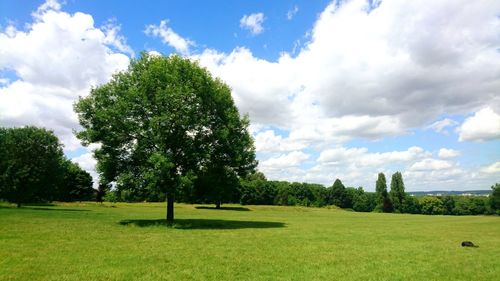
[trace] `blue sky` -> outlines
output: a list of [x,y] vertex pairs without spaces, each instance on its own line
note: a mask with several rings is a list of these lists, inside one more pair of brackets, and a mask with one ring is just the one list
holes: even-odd
[[377,172],[384,172],[388,177],[396,171],[402,171],[408,191],[486,189],[500,179],[500,3],[496,1],[461,1],[443,0],[421,3],[414,1],[152,1],[20,1],[1,0],[0,5],[0,126],[38,125],[50,128],[61,138],[67,155],[97,178],[92,151],[96,146],[82,147],[71,132],[80,128],[71,106],[78,97],[88,94],[90,87],[105,83],[114,72],[124,69],[130,59],[142,52],[177,53],[195,60],[229,84],[240,113],[249,113],[261,171],[270,179],[311,182],[329,185],[338,177],[348,186],[362,186],[367,190],[373,190]]

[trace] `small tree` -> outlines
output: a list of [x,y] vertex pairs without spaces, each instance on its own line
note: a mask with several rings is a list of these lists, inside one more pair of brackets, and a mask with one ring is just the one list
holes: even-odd
[[334,183],[330,189],[329,196],[329,204],[332,204],[342,208],[345,208],[348,204],[348,200],[345,187],[342,183],[340,179],[335,179]]
[[378,178],[376,182],[376,187],[377,203],[376,210],[382,211],[385,212],[392,212],[393,210],[393,206],[388,193],[387,189],[387,185],[385,176],[383,173],[379,173]]
[[491,195],[489,197],[490,201],[490,205],[493,211],[500,215],[500,183],[496,183],[495,185],[491,187],[492,191]]
[[63,156],[62,147],[57,138],[52,132],[42,128],[30,127],[17,128],[0,129],[0,196],[10,202],[15,202],[19,208],[24,203],[43,201],[49,201],[55,192],[61,171],[60,164],[63,160]]
[[391,182],[391,188],[390,195],[391,201],[393,205],[394,211],[398,212],[402,212],[402,208],[403,202],[406,196],[404,184],[401,172],[397,172],[392,175]]

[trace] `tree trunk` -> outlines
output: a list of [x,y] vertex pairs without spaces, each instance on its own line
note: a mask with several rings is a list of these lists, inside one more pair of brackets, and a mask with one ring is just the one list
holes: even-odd
[[168,194],[167,197],[167,210],[166,219],[167,225],[171,226],[173,224],[174,218],[174,198],[173,194]]
[[216,203],[216,209],[220,209],[221,207],[221,203],[222,202],[218,201]]
[[19,201],[17,204],[17,208],[20,208],[21,207],[21,203]]

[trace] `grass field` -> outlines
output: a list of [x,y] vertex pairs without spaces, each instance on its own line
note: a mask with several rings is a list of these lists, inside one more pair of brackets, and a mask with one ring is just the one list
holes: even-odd
[[[168,229],[163,223],[165,204],[106,204],[82,203],[78,204],[58,204],[54,206],[28,206],[18,209],[6,204],[0,205],[0,280],[500,280],[500,217],[464,217],[358,213],[332,209],[270,206],[243,206],[231,205],[229,209],[217,210],[192,205],[176,204],[176,226]],[[464,240],[472,240],[480,248],[462,248],[459,243]]]

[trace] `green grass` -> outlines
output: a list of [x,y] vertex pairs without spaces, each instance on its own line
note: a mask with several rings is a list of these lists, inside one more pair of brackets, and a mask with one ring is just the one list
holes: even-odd
[[[58,204],[54,206],[29,206],[18,209],[6,204],[0,205],[0,280],[500,280],[500,217],[488,216],[464,217],[408,215],[346,212],[334,209],[266,206],[236,206],[223,210],[196,207],[192,205],[176,204],[176,224],[173,229],[166,227],[162,220],[165,214],[165,204],[103,204],[84,203],[80,204]],[[464,240],[472,240],[480,248],[461,248],[460,243]]]

